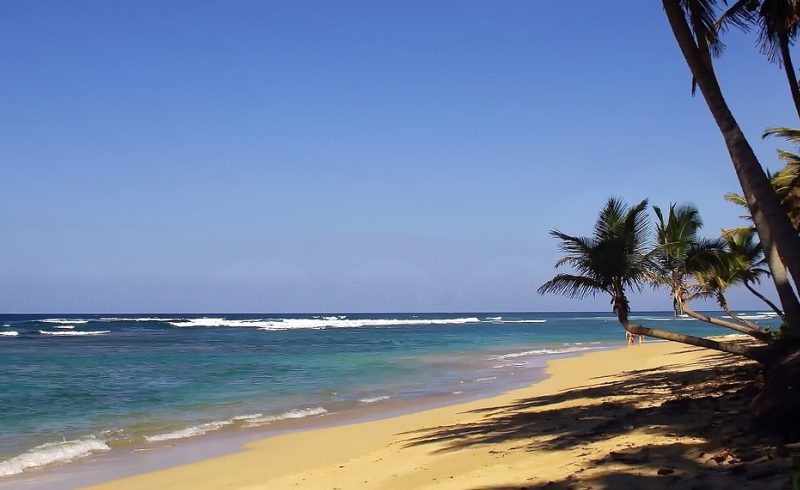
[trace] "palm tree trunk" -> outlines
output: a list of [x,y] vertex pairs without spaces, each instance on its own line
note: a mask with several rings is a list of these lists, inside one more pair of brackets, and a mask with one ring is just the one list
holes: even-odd
[[784,317],[787,323],[791,325],[793,322],[800,321],[800,304],[790,282],[786,269],[771,242],[762,238],[761,241],[764,255],[766,259],[771,272],[778,296],[783,308]]
[[761,362],[766,362],[768,353],[765,347],[758,347],[746,346],[731,342],[721,342],[705,338],[645,327],[641,325],[631,323],[628,318],[629,314],[629,303],[622,287],[618,285],[614,287],[613,305],[619,321],[627,332],[637,335],[643,335],[661,339],[738,355]]
[[792,98],[799,117],[800,115],[800,88],[794,70],[790,52],[789,49],[789,43],[788,32],[781,30],[778,34],[780,48],[783,65],[789,85]]
[[718,303],[724,312],[728,314],[731,319],[756,331],[766,334],[767,330],[759,325],[755,323],[745,319],[741,318],[730,310],[729,305],[726,298],[722,292],[717,292],[717,299]]
[[759,331],[755,331],[749,327],[702,314],[695,311],[689,307],[684,302],[683,306],[684,312],[691,317],[701,321],[722,327],[731,329],[738,332],[751,336],[759,340],[765,341],[766,333]]
[[727,301],[721,293],[719,303],[724,312],[728,314],[731,318],[749,328],[753,330],[747,334],[755,338],[768,344],[773,344],[774,341],[768,330],[753,322],[741,318],[732,312],[729,308]]
[[744,285],[750,292],[763,301],[780,317],[784,317],[784,313],[772,302],[767,298],[752,287],[747,280]]
[[[715,75],[708,48],[702,37],[696,43],[693,33],[688,24],[681,6],[681,0],[661,0],[674,35],[691,71],[722,134],[760,238],[774,244],[781,259],[788,269],[796,285],[800,283],[800,239],[770,184],[758,160],[727,105]],[[786,318],[793,335],[800,337],[800,318]]]

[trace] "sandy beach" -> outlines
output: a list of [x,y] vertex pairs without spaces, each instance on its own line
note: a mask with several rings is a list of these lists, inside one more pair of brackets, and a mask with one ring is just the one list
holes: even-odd
[[730,357],[675,343],[650,343],[551,361],[548,366],[549,379],[529,387],[486,399],[380,420],[282,435],[251,443],[238,453],[90,487],[100,489],[183,488],[316,488],[343,489],[360,488],[393,489],[622,488],[666,488],[678,483],[687,488],[789,488],[789,458],[785,449],[745,432],[747,420],[744,408],[750,388],[743,380],[754,375],[755,367]]

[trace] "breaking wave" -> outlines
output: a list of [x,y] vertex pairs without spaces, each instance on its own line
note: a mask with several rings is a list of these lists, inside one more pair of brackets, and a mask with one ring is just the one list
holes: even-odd
[[43,335],[60,336],[95,336],[109,334],[110,332],[109,330],[95,331],[76,331],[72,330],[56,331],[51,331],[39,330],[39,333]]
[[38,467],[57,462],[66,462],[89,455],[94,452],[105,451],[111,449],[104,441],[92,438],[43,444],[10,459],[0,462],[0,476],[6,476],[20,473],[28,469]]
[[170,325],[177,327],[226,327],[255,328],[263,330],[317,329],[332,328],[349,328],[379,326],[439,325],[453,325],[471,323],[477,323],[481,321],[476,317],[441,319],[347,319],[338,315],[337,317],[325,317],[305,319],[255,319],[233,320],[222,318],[206,318],[188,319],[176,322],[169,322]]
[[315,407],[313,408],[297,409],[288,411],[277,415],[274,415],[258,417],[245,420],[246,424],[250,426],[265,424],[278,421],[290,419],[296,419],[305,418],[310,416],[323,415],[329,411],[321,407]]
[[41,320],[34,320],[34,322],[48,323],[61,324],[84,324],[89,322],[89,320],[79,319],[43,319]]
[[545,348],[513,353],[509,353],[490,357],[489,360],[500,360],[524,357],[568,353],[597,349],[601,347],[569,347],[571,348],[555,349]]
[[201,435],[218,430],[234,423],[233,419],[222,421],[216,421],[202,424],[171,432],[144,437],[149,442],[155,442],[192,437]]
[[357,400],[361,403],[373,403],[390,399],[391,397],[388,395],[384,395],[382,396],[370,397],[364,398]]
[[14,337],[19,335],[19,332],[15,331],[0,331],[0,336],[3,336]]

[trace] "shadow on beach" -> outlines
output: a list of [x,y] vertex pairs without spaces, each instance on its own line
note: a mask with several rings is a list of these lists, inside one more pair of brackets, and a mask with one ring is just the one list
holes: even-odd
[[[627,371],[621,376],[594,378],[599,384],[571,389],[559,393],[518,400],[511,404],[470,411],[483,417],[478,422],[443,426],[407,433],[407,446],[435,445],[434,452],[444,453],[482,445],[513,444],[505,451],[568,451],[581,461],[572,475],[560,481],[541,481],[532,467],[530,480],[513,486],[480,487],[481,490],[498,490],[529,488],[791,488],[791,445],[785,446],[774,436],[759,433],[751,427],[748,411],[749,402],[757,392],[758,366],[721,353],[692,364],[688,370],[674,372],[675,364],[656,370]],[[632,443],[620,436],[638,432],[635,440],[652,442],[645,444]]]

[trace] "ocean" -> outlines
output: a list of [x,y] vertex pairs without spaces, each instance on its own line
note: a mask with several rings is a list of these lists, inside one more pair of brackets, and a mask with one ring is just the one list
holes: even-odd
[[[0,315],[0,415],[0,483],[19,474],[52,469],[102,453],[133,448],[144,449],[177,444],[215,433],[264,429],[288,420],[316,420],[369,408],[371,414],[404,406],[407,410],[433,402],[440,405],[465,401],[531,384],[543,378],[547,359],[624,346],[624,330],[609,313],[487,313],[405,314],[398,313],[293,315],[279,314],[59,315]],[[733,332],[659,311],[634,314],[633,320],[696,335],[719,335]],[[776,327],[774,315],[752,311],[746,317]]]

